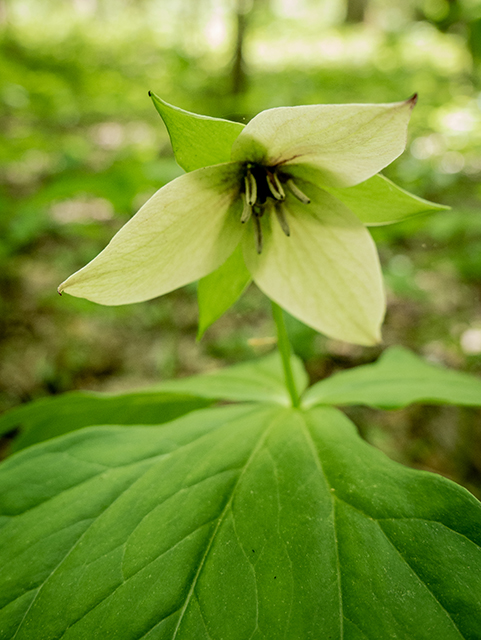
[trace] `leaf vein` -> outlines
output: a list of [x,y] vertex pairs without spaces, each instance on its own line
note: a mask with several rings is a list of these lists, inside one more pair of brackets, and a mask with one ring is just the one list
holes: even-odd
[[[333,493],[331,492],[331,498],[333,518],[333,527],[337,566],[337,576],[339,600],[339,612],[340,618],[339,622],[340,640],[344,639],[344,627],[343,620],[344,616],[343,611],[343,598],[341,576],[341,570],[339,552],[338,538],[336,524],[335,501]],[[317,451],[306,420],[304,415],[303,417],[303,431],[305,435],[307,443],[312,453],[315,462],[327,485],[332,489],[332,486],[328,479],[327,475],[323,468],[318,451]]]
[[202,558],[188,594],[181,612],[177,626],[172,637],[172,640],[176,639],[184,616],[191,599],[209,553],[221,524],[223,523],[228,512],[232,506],[233,498],[241,480],[247,469],[267,438],[270,431],[279,419],[279,417],[271,418],[271,425],[265,429],[257,444],[254,448],[246,461],[237,481],[232,489],[230,497],[226,504],[222,513],[219,518],[218,523],[213,532],[211,537],[206,546],[206,549]]
[[465,637],[461,632],[459,628],[454,621],[451,615],[448,611],[438,599],[431,589],[429,587],[423,580],[411,565],[394,543],[384,530],[379,522],[377,524],[383,535],[389,543],[395,550],[404,563],[408,566],[412,573],[419,581],[431,595],[439,606],[445,613],[460,636],[463,640]]

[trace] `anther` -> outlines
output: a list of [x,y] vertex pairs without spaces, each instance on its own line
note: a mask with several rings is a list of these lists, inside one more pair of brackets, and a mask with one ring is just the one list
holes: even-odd
[[286,183],[291,192],[298,200],[304,204],[309,204],[310,202],[310,198],[301,191],[291,178],[289,178]]
[[279,201],[283,201],[285,198],[285,193],[281,183],[276,173],[274,172],[267,171],[266,176],[267,184],[270,191],[274,198]]
[[261,224],[260,219],[256,216],[254,216],[253,219],[255,224],[254,225],[255,234],[256,248],[258,254],[262,253],[263,244],[263,240]]
[[246,201],[248,205],[253,206],[257,199],[257,184],[254,175],[248,170],[246,175],[244,179],[245,181],[245,189]]
[[243,196],[243,200],[244,204],[242,213],[240,221],[244,224],[244,223],[248,222],[252,214],[252,206],[248,204],[247,199],[247,198],[244,193]]
[[291,236],[290,235],[290,230],[285,213],[284,208],[279,203],[275,208],[275,212],[279,223],[282,230],[287,237]]

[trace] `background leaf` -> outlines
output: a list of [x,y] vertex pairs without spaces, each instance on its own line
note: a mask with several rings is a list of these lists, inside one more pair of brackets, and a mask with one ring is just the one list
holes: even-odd
[[[251,401],[272,402],[286,406],[291,406],[291,399],[285,385],[284,375],[280,356],[277,351],[268,356],[255,360],[203,375],[163,382],[160,390],[189,394],[202,397],[232,401]],[[293,354],[291,361],[295,381],[298,393],[301,394],[308,384],[308,377],[301,360]]]
[[3,569],[0,578],[0,635],[6,640],[99,639],[104,637],[190,640],[194,638],[265,639],[346,638],[432,640],[476,640],[481,634],[479,595],[481,588],[481,506],[467,491],[438,476],[401,467],[362,441],[349,420],[333,408],[318,408],[305,413],[290,409],[246,405],[201,410],[159,427],[97,428],[77,432],[23,451],[4,462],[0,472],[2,486],[0,544]]
[[424,402],[434,404],[449,404],[469,406],[481,406],[481,380],[466,373],[445,369],[427,363],[407,349],[398,346],[387,349],[376,363],[358,367],[339,373],[317,383],[307,390],[302,401],[305,407],[321,404],[350,405],[359,404],[388,409],[400,408],[415,402]]
[[0,416],[0,435],[5,434],[14,429],[20,429],[20,435],[12,442],[11,450],[16,451],[45,440],[85,427],[95,425],[104,425],[161,424],[172,420],[191,411],[208,406],[212,401],[205,398],[195,397],[180,393],[151,391],[144,391],[115,395],[84,392],[74,392],[48,398],[43,398],[29,404],[20,406]]
[[[285,388],[284,375],[280,357],[277,352],[263,358],[204,375],[167,381],[159,387],[137,392],[118,394],[103,394],[91,392],[74,392],[48,398],[43,398],[31,403],[14,408],[0,417],[0,436],[19,428],[20,433],[10,445],[10,450],[14,452],[34,444],[89,426],[109,425],[162,424],[197,409],[204,408],[217,400],[274,402],[286,406],[290,405],[290,397]],[[307,375],[299,358],[292,356],[292,363],[299,394],[305,389],[308,382]]]
[[191,113],[166,103],[153,93],[149,92],[154,104],[167,128],[177,162],[186,172],[212,165],[231,161],[231,145],[245,126],[240,123]]
[[199,326],[197,338],[200,339],[206,330],[232,306],[242,294],[252,280],[245,264],[240,244],[222,266],[198,281]]

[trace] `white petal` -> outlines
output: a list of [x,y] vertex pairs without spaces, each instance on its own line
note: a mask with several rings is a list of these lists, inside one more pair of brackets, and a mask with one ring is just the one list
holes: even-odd
[[257,162],[268,166],[285,165],[288,173],[296,166],[312,167],[320,171],[322,175],[320,186],[345,187],[357,184],[376,174],[402,153],[406,145],[407,127],[415,98],[404,102],[380,104],[318,105],[274,108],[260,113],[249,123],[234,142],[232,150],[232,160]]
[[240,173],[237,163],[228,163],[198,170],[177,178],[158,191],[114,237],[108,246],[87,265],[60,285],[59,290],[106,305],[116,305],[144,301],[161,295],[203,277],[221,265],[235,249],[243,232],[240,220],[242,201],[239,195]]
[[243,247],[246,264],[255,282],[265,294],[306,324],[331,337],[363,345],[372,345],[380,340],[380,329],[385,309],[385,299],[377,251],[368,231],[347,207],[328,193],[308,183],[299,183],[300,189],[311,198],[311,204],[303,204],[289,193],[284,204],[291,235],[287,238],[272,213],[263,217],[264,248],[260,256],[256,253],[253,229],[243,237]]

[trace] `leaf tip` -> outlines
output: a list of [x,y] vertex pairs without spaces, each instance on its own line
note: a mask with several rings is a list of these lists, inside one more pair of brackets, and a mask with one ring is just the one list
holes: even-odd
[[161,104],[161,105],[164,104],[162,100],[151,90],[148,91],[148,96],[150,97],[156,108],[158,111],[158,105]]
[[196,342],[199,343],[203,337],[207,328],[208,327],[205,327],[199,323],[199,324],[196,337]]
[[412,108],[415,106],[418,100],[418,94],[414,92],[413,96],[406,101],[411,107]]

